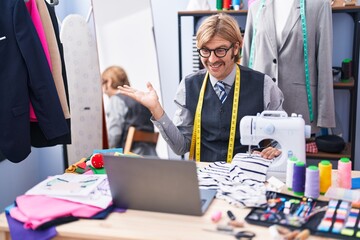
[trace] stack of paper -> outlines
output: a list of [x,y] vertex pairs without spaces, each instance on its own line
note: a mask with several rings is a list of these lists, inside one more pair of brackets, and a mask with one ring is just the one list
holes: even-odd
[[107,175],[103,174],[90,175],[86,174],[81,174],[63,173],[65,174],[52,176],[48,178],[36,185],[25,193],[27,195],[45,195],[51,197],[59,198],[90,205],[99,207],[104,208],[108,207],[112,200],[107,179]]

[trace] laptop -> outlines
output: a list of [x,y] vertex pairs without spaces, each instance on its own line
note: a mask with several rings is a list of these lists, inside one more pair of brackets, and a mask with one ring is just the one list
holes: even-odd
[[104,155],[104,164],[108,177],[109,184],[114,203],[116,207],[122,208],[169,213],[199,216],[203,215],[216,195],[216,190],[200,189],[198,183],[196,163],[192,161],[180,160],[172,160],[144,157],[112,156]]

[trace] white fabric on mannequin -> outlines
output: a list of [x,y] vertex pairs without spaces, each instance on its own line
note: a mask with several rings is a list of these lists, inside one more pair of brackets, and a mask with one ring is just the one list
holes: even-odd
[[273,0],[274,2],[274,19],[276,27],[276,31],[277,45],[279,46],[282,42],[282,33],[288,19],[292,5],[294,0]]

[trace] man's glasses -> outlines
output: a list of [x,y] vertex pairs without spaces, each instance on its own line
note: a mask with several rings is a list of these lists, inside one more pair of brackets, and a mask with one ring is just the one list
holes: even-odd
[[207,58],[211,56],[211,52],[214,52],[215,56],[219,58],[221,58],[225,57],[227,53],[233,46],[233,44],[230,44],[232,45],[228,48],[227,48],[219,47],[221,48],[211,49],[205,48],[197,49],[198,52],[201,57]]

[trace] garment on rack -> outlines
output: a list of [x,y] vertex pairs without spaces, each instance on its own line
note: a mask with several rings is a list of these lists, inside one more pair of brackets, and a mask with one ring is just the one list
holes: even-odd
[[[27,8],[35,28],[39,38],[45,55],[47,60],[50,71],[52,71],[52,66],[48,44],[47,42],[45,33],[39,13],[34,0],[30,0],[26,1],[26,6]],[[37,121],[36,115],[30,102],[30,121],[35,122]]]
[[52,71],[52,73],[57,90],[65,117],[66,119],[70,118],[69,106],[67,100],[65,92],[64,81],[62,77],[62,71],[61,60],[58,46],[52,21],[44,0],[30,0],[34,1],[38,10],[41,22],[43,27],[50,56]]
[[[252,41],[254,41],[253,56],[253,68],[270,76],[273,80],[277,82],[284,95],[284,101],[283,108],[289,115],[292,113],[302,114],[307,125],[310,124],[310,118],[305,77],[304,49],[303,46],[304,41],[301,17],[300,14],[300,1],[295,1],[291,7],[289,16],[282,32],[282,42],[278,43],[276,35],[276,24],[274,20],[274,0],[266,0],[263,8],[259,10],[261,4],[260,0],[252,3],[249,9],[247,17],[241,63],[242,65],[249,66],[251,58],[250,54]],[[305,7],[307,39],[308,61],[310,81],[310,87],[312,98],[312,105],[314,120],[311,124],[313,133],[318,132],[320,127],[335,127],[335,116],[332,69],[332,12],[329,0],[306,0]],[[253,32],[256,25],[256,32],[254,37]]]
[[29,115],[29,106],[31,101],[39,123],[40,128],[47,139],[53,139],[69,133],[69,129],[66,123],[52,75],[39,38],[25,5],[24,0],[9,0],[5,1],[0,1],[0,53],[1,57],[0,62],[0,131],[2,135],[0,139],[0,150],[7,159],[13,162],[19,162],[26,158],[31,150]]
[[60,40],[60,34],[58,18],[57,18],[54,7],[51,5],[45,0],[46,5],[50,16],[53,27],[55,34],[56,39],[59,50],[61,61],[61,65],[62,69],[61,70],[64,83],[65,92],[67,100],[69,106],[70,108],[69,98],[68,85],[66,71],[66,64],[64,58],[63,44],[62,43]]
[[[36,6],[41,20],[45,35],[48,46],[52,68],[52,73],[56,87],[69,130],[71,129],[70,112],[69,108],[68,99],[66,76],[63,72],[65,69],[64,65],[63,56],[62,46],[59,46],[60,43],[59,38],[59,32],[55,12],[53,8],[44,0],[32,0],[32,4],[36,3]],[[31,142],[32,146],[37,147],[42,147],[53,146],[59,144],[71,144],[71,131],[70,133],[57,138],[49,140],[45,137],[40,128],[39,124],[36,122],[30,122],[31,134]],[[55,17],[50,17],[52,13]],[[53,23],[53,19],[55,19],[56,23]]]

